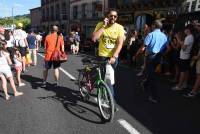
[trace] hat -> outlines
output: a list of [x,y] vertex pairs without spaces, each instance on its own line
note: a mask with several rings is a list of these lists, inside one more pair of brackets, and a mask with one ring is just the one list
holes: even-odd
[[18,23],[17,26],[21,28],[23,27],[23,24],[22,23]]

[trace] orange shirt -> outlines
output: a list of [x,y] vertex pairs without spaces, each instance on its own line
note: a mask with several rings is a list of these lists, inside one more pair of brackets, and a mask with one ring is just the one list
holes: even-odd
[[[45,48],[45,59],[46,61],[50,61],[52,54],[55,49],[57,37],[57,34],[55,33],[51,33],[53,34],[47,35],[47,38],[46,36],[44,46]],[[62,37],[60,36],[58,37],[58,41],[57,45],[56,50],[61,50],[62,45],[64,45],[64,41]]]

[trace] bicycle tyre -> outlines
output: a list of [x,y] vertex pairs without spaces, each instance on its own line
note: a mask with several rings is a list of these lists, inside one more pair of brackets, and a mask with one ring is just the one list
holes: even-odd
[[[105,121],[107,121],[112,122],[112,121],[114,117],[114,102],[112,94],[110,89],[106,84],[105,82],[101,82],[97,87],[98,91],[98,96],[97,94],[98,99],[98,103],[100,112]],[[108,102],[107,104],[108,108],[106,108],[105,106],[105,102]],[[107,110],[105,111],[104,112],[105,107]],[[103,98],[104,100],[102,100]],[[104,102],[102,101],[106,101]]]
[[80,73],[79,71],[78,79],[78,83],[80,94],[82,98],[84,101],[88,101],[89,99],[89,94],[88,89],[89,87],[87,85],[87,81],[86,76],[85,76],[83,71],[81,71]]

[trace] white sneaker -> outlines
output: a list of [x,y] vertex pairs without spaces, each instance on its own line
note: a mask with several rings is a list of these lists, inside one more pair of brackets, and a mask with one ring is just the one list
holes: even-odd
[[20,82],[19,87],[27,85],[25,83],[21,83]]
[[143,75],[143,71],[142,71],[137,74],[135,75],[138,76],[142,76]]
[[195,97],[197,93],[190,92],[191,93],[189,93],[186,95],[183,96],[189,98],[194,98]]
[[174,90],[179,91],[184,89],[181,87],[176,86],[171,88],[173,89],[171,90]]

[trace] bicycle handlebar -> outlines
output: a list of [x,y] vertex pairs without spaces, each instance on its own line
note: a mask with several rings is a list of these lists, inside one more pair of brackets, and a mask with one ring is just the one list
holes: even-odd
[[82,59],[83,64],[86,65],[100,66],[105,64],[109,62],[107,61],[100,61],[96,58],[86,58]]

